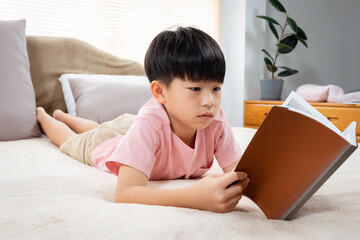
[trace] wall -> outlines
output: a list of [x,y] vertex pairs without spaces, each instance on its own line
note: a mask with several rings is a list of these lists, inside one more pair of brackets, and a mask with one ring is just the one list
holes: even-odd
[[[307,34],[309,48],[305,48],[300,42],[293,52],[279,57],[279,64],[287,66],[298,70],[300,73],[285,78],[285,83],[282,97],[285,98],[291,91],[296,89],[299,85],[310,83],[321,85],[333,84],[342,87],[345,92],[360,90],[360,27],[358,26],[360,22],[360,1],[352,0],[344,0],[340,1],[334,0],[304,0],[300,1],[288,0],[281,0],[288,13]],[[247,52],[245,60],[245,85],[244,91],[249,93],[244,96],[247,99],[259,98],[260,96],[257,80],[260,72],[260,78],[264,76],[263,54],[259,51],[265,46],[270,51],[270,47],[273,47],[275,43],[273,35],[266,25],[266,29],[265,34],[262,25],[252,21],[265,22],[254,17],[257,13],[261,14],[265,13],[283,23],[282,14],[272,7],[268,2],[255,0],[257,1],[247,1],[246,15],[246,48]],[[262,47],[258,46],[259,40],[255,37],[264,38],[264,42]],[[253,47],[255,41],[257,45],[258,49]],[[261,62],[261,67],[257,64]],[[251,2],[252,6],[248,6]]]
[[265,71],[263,63],[263,55],[260,49],[264,48],[264,43],[266,27],[265,23],[263,21],[259,21],[255,16],[260,15],[265,15],[266,8],[266,4],[264,0],[247,0],[246,3],[246,23],[244,31],[245,37],[245,68],[244,72],[245,76],[244,85],[244,99],[248,100],[255,99],[259,99],[260,97],[259,79],[262,79]]
[[226,62],[226,73],[224,83],[222,90],[222,106],[232,126],[243,126],[243,110],[244,88],[244,67],[245,37],[244,33],[245,25],[245,0],[222,0],[222,48]]

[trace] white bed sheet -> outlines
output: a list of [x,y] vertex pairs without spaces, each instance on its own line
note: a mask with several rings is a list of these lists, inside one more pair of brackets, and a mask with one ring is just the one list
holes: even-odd
[[[0,239],[98,239],[292,239],[360,239],[360,153],[358,149],[300,210],[291,221],[267,220],[257,207],[247,198],[242,199],[234,211],[224,214],[183,208],[113,203],[116,180],[115,176],[84,165],[62,153],[47,139],[31,139],[0,143]],[[198,180],[173,180],[169,181],[150,182],[151,187],[164,188],[175,188],[188,186]],[[245,128],[234,128],[235,136],[244,149],[256,130]],[[210,172],[220,171],[219,166],[215,163]]]

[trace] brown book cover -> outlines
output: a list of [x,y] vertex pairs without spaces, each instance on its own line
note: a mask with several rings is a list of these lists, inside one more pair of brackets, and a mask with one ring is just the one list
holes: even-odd
[[[347,131],[352,141],[345,137],[340,135],[320,122],[305,114],[280,106],[274,106],[269,112],[246,149],[235,171],[247,171],[250,181],[243,194],[248,197],[258,205],[268,219],[282,219],[289,220],[351,154],[357,148],[356,135],[356,123],[353,122]],[[318,111],[309,104],[313,111]]]

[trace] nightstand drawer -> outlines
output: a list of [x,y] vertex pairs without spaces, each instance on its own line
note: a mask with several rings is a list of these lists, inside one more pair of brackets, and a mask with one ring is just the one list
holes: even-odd
[[[316,109],[326,117],[337,127],[342,131],[344,131],[352,121],[357,121],[359,125],[360,123],[360,108],[350,108],[342,107],[338,108],[326,107],[316,107]],[[356,131],[357,135],[360,135],[360,126],[358,126]]]
[[[358,126],[356,132],[358,142],[360,142],[360,104],[354,105],[331,103],[320,103],[314,102],[310,104],[326,117],[337,127],[342,131],[344,131],[352,121],[358,122]],[[280,101],[244,101],[244,126],[252,128],[258,128],[273,105],[280,105],[284,102]]]
[[258,126],[261,124],[265,117],[272,107],[271,105],[264,105],[258,104],[260,105],[250,104],[245,104],[244,107],[244,124],[246,125],[255,126],[253,127]]

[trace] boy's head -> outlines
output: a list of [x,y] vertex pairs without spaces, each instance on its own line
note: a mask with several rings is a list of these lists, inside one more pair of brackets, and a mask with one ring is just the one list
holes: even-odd
[[198,29],[191,27],[179,27],[174,31],[164,31],[157,35],[151,43],[146,53],[144,63],[147,76],[150,82],[156,80],[161,82],[168,87],[172,82],[175,77],[185,81],[186,80],[194,82],[205,81],[214,81],[219,83],[223,83],[225,72],[225,60],[222,52],[219,46],[214,39],[204,32]]
[[145,71],[151,83],[150,87],[153,95],[164,107],[169,117],[172,129],[183,141],[184,135],[194,135],[197,129],[201,129],[205,128],[212,122],[219,111],[221,102],[221,89],[225,73],[225,62],[223,54],[218,44],[209,35],[198,29],[190,27],[186,28],[179,27],[174,31],[165,31],[156,36],[152,42],[145,56]]

